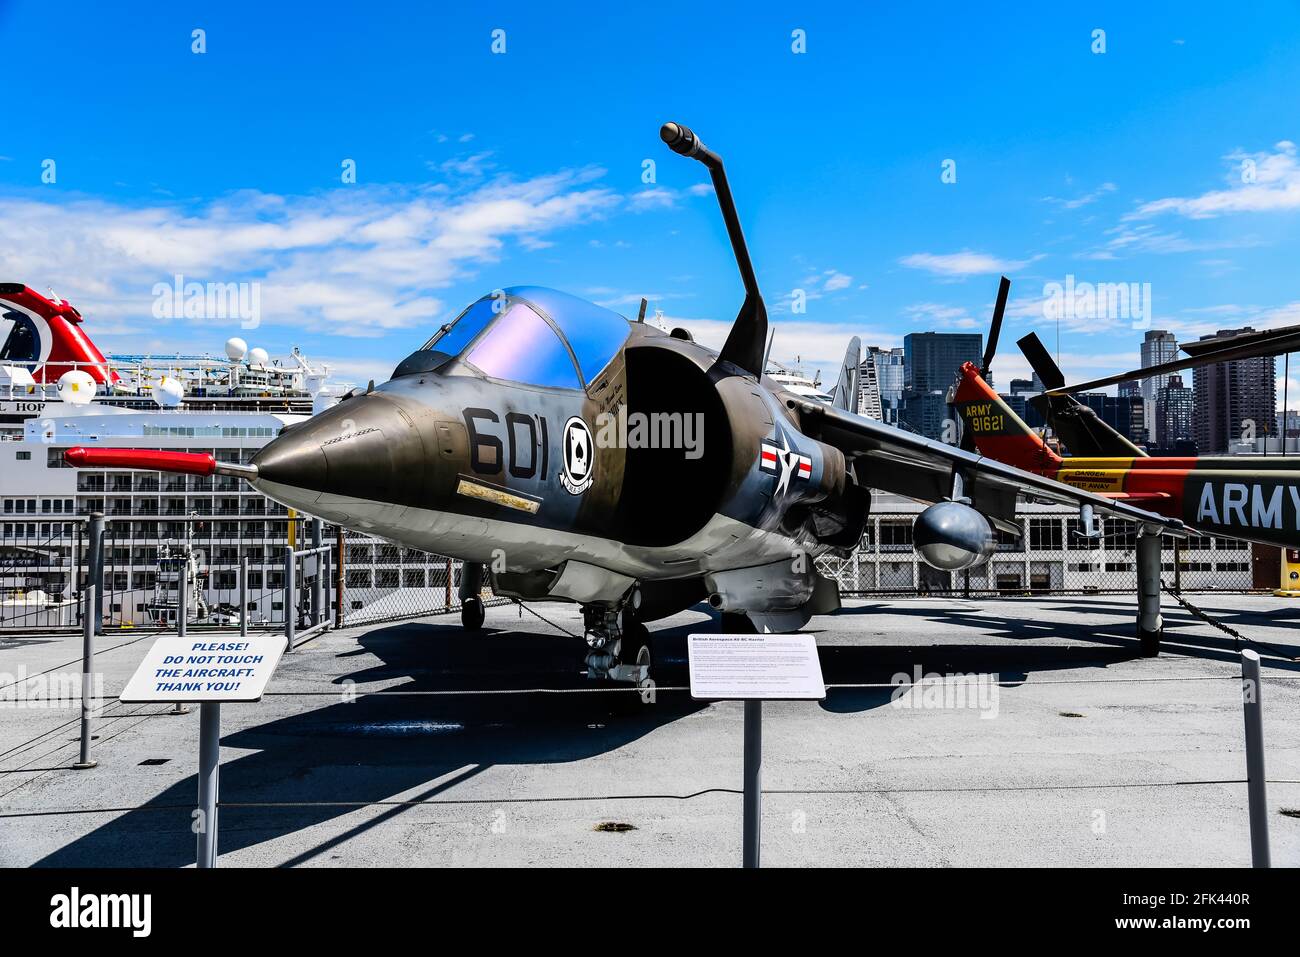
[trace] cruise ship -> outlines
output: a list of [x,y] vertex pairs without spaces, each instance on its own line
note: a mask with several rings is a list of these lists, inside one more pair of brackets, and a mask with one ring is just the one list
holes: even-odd
[[[0,627],[68,627],[80,621],[78,597],[85,572],[85,517],[96,511],[105,514],[103,617],[117,627],[173,624],[182,603],[191,622],[231,625],[247,614],[250,624],[284,623],[284,547],[305,540],[304,521],[236,479],[121,470],[77,470],[65,465],[62,452],[73,445],[152,448],[211,453],[219,461],[244,463],[281,430],[335,403],[347,387],[329,382],[330,370],[297,351],[278,359],[236,337],[225,342],[224,355],[104,356],[89,337],[86,320],[70,302],[17,283],[0,287]],[[431,610],[446,598],[447,561],[347,533],[347,611],[359,613],[393,603],[393,595],[405,588],[411,613]],[[250,559],[246,601],[239,607],[239,566],[242,557]]]

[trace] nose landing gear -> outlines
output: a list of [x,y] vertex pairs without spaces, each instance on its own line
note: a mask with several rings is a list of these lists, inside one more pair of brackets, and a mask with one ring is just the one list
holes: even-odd
[[646,626],[632,617],[633,612],[630,606],[593,605],[584,607],[585,635],[589,650],[586,660],[589,678],[628,682],[648,692],[654,687],[650,675],[653,662],[653,648],[650,634]]

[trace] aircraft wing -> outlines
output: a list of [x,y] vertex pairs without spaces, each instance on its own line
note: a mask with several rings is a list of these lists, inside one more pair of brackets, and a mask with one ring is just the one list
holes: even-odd
[[939,502],[952,494],[954,469],[963,473],[965,494],[970,497],[972,505],[1003,529],[1019,531],[1018,523],[1013,524],[1019,499],[1073,506],[1092,505],[1096,512],[1160,527],[1168,534],[1185,535],[1183,522],[1142,509],[1128,502],[1085,491],[953,446],[815,402],[785,395],[800,412],[807,433],[837,448],[854,462],[859,481],[878,489],[925,502]]

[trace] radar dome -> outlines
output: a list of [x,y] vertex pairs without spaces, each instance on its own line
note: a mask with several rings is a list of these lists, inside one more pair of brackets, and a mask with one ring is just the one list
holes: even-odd
[[259,347],[255,347],[248,352],[249,365],[256,367],[265,367],[269,361],[269,353],[264,349]]
[[237,337],[232,337],[225,342],[225,352],[228,358],[233,361],[241,361],[248,352],[248,345],[244,339]]
[[72,370],[63,374],[59,379],[57,385],[58,394],[63,401],[73,405],[82,406],[91,403],[95,395],[97,385],[91,375],[82,370]]
[[160,406],[169,408],[180,406],[184,396],[184,388],[178,380],[169,376],[164,376],[150,387],[154,401]]

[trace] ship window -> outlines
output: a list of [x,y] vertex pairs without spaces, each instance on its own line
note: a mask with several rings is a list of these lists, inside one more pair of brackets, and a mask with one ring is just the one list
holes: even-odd
[[531,308],[522,302],[516,302],[496,322],[468,356],[469,361],[488,376],[541,386],[576,389],[580,388],[576,370],[567,348],[552,327]]
[[4,342],[0,350],[0,360],[23,363],[38,361],[40,356],[40,339],[34,324],[29,317],[19,312],[11,310],[0,314],[0,341]]
[[499,312],[498,299],[490,297],[478,301],[465,310],[455,321],[441,327],[437,333],[423,346],[422,350],[434,350],[449,356],[457,356]]

